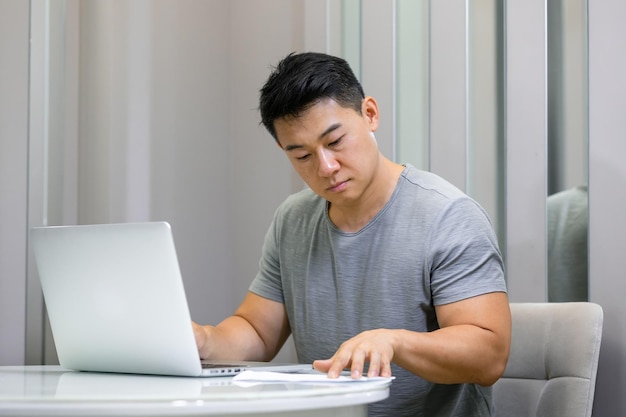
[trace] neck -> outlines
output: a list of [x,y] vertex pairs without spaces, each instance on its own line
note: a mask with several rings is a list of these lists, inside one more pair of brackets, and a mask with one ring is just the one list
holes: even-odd
[[338,206],[333,204],[329,205],[329,216],[334,225],[344,232],[357,232],[367,225],[380,211],[387,203],[391,197],[396,187],[399,177],[405,167],[395,163],[385,158],[383,158],[380,168],[371,183],[360,198],[351,204]]

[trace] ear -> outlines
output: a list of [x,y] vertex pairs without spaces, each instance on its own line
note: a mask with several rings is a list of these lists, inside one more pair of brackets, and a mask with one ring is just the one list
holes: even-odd
[[362,112],[363,116],[369,125],[372,132],[374,132],[377,130],[379,123],[379,112],[377,103],[375,99],[371,96],[367,96],[363,99],[362,106]]

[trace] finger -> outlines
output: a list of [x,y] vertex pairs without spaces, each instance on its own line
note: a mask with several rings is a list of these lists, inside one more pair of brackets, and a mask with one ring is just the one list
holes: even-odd
[[381,363],[382,363],[381,368],[380,376],[385,377],[391,377],[392,375],[391,366],[391,362],[388,360],[382,360]]
[[364,351],[361,350],[357,350],[353,352],[351,359],[351,378],[356,379],[363,377],[363,372],[366,355]]
[[390,378],[391,376],[391,363],[389,362],[385,362],[387,363],[383,363],[383,365],[381,368],[380,372],[380,376],[384,377],[385,378]]
[[333,357],[329,359],[331,363],[328,371],[328,376],[331,378],[336,378],[340,375],[342,371],[350,366],[351,357],[350,353],[345,351],[341,349],[333,355]]
[[375,377],[379,376],[380,372],[381,362],[381,355],[377,352],[372,352],[370,355],[369,367],[367,376],[370,377]]
[[340,365],[341,362],[337,362],[335,358],[333,358],[322,360],[316,360],[312,363],[315,370],[322,372],[327,373],[329,378],[337,378],[343,370],[344,366]]
[[313,361],[313,367],[318,371],[326,373],[328,372],[332,364],[332,360],[328,359],[324,359],[326,360],[317,360]]

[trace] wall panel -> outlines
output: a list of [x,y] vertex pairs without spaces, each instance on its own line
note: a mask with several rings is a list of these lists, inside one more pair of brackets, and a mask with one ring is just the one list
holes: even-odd
[[381,117],[380,125],[376,133],[377,142],[382,153],[390,159],[395,158],[395,24],[395,0],[393,1],[363,1],[361,5],[362,27],[366,28],[361,32],[361,81],[366,94],[374,97],[377,101]]
[[26,300],[25,277],[27,244],[26,235],[27,220],[28,114],[28,75],[29,3],[21,0],[0,1],[0,185],[0,365],[17,365],[23,363],[25,356],[25,318],[24,313]]
[[626,284],[623,259],[626,246],[626,228],[623,218],[626,205],[626,112],[626,80],[626,55],[618,40],[626,39],[626,3],[622,0],[607,0],[603,1],[589,1],[589,185],[590,300],[603,306],[605,317],[593,416],[626,416],[626,305],[624,299]]
[[511,301],[543,301],[547,300],[546,287],[546,232],[547,156],[546,139],[547,135],[546,44],[546,5],[544,0],[528,0],[524,1],[510,1],[506,3],[505,25],[506,35],[506,114],[505,118],[506,148],[506,214],[507,218],[506,243],[507,282]]
[[430,151],[430,170],[448,180],[463,191],[467,189],[467,154],[468,130],[467,126],[468,74],[467,36],[468,32],[467,21],[467,3],[454,0],[439,0],[430,2],[430,91],[430,137],[429,141]]

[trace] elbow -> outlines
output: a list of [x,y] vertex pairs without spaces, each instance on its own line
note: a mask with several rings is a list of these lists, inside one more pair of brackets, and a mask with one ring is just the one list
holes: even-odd
[[487,387],[494,385],[500,378],[504,372],[505,366],[493,366],[491,370],[483,375],[480,382],[478,380],[478,384],[482,386]]
[[483,362],[484,366],[484,372],[481,373],[482,379],[476,383],[482,386],[488,387],[494,385],[504,374],[508,363],[511,346],[511,339],[510,324],[508,330],[502,337],[499,337],[492,347],[491,353],[487,358],[487,360]]
[[490,361],[489,366],[487,366],[479,379],[476,383],[482,386],[487,387],[494,385],[502,376],[504,374],[508,361],[508,351],[506,354],[498,355],[499,356]]

